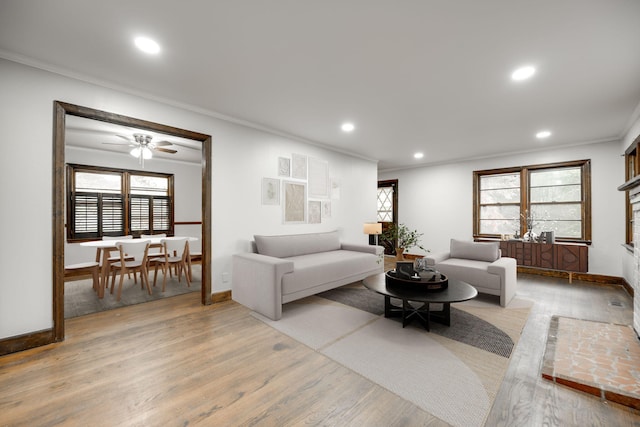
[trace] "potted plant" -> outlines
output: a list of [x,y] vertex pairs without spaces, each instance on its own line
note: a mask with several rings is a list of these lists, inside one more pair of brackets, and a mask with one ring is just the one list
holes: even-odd
[[395,243],[396,251],[396,257],[399,261],[404,259],[403,255],[404,251],[416,246],[426,252],[425,248],[420,244],[420,239],[423,233],[419,233],[415,230],[411,230],[404,224],[394,225],[396,224],[390,224],[388,228],[381,234],[381,238],[387,241]]

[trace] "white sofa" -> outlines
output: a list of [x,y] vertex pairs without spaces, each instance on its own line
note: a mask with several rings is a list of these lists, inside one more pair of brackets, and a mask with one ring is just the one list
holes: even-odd
[[432,267],[451,278],[467,282],[476,288],[478,292],[488,294],[500,296],[500,305],[505,307],[515,295],[517,282],[517,264],[515,258],[502,257],[498,242],[476,242],[451,239],[449,252],[425,256],[427,266]]
[[241,304],[273,320],[280,320],[282,313],[282,304],[296,300],[360,280],[371,275],[383,272],[383,247],[341,243],[337,231],[333,232],[290,235],[268,236],[255,235],[252,244],[254,252],[234,254],[232,258],[232,298]]

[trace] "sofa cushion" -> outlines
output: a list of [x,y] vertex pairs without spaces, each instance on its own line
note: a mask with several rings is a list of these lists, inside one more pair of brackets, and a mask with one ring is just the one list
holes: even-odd
[[480,242],[464,241],[453,239],[451,239],[450,248],[450,257],[490,262],[497,260],[500,256],[499,246],[499,242]]
[[304,289],[309,289],[327,283],[336,281],[379,268],[378,257],[372,254],[345,250],[332,251],[286,258],[294,263],[294,272],[283,275],[282,282],[282,294],[285,295],[297,292]]
[[489,263],[481,261],[457,258],[450,258],[437,264],[436,269],[450,278],[464,281],[475,286],[499,291],[501,286],[500,281],[500,276],[489,273],[488,269]]
[[289,235],[268,236],[256,235],[254,237],[256,243],[256,247],[259,254],[282,258],[297,256],[321,252],[331,251],[340,249],[340,243],[337,230],[332,232]]

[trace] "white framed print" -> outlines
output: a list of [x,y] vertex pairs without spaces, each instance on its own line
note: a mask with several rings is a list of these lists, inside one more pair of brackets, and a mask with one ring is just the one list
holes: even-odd
[[280,180],[271,178],[262,178],[262,205],[280,205]]
[[308,201],[308,224],[320,224],[322,216],[321,213],[321,201]]
[[296,179],[307,180],[307,156],[298,154],[292,154],[291,177]]
[[289,158],[283,157],[279,157],[278,160],[278,176],[286,177],[290,177],[291,173],[291,161]]
[[287,224],[304,223],[306,222],[306,183],[290,181],[283,181],[283,187],[282,191],[283,199],[283,223]]
[[322,160],[310,157],[308,159],[308,186],[309,198],[328,199],[330,195],[329,192],[329,165],[327,161]]
[[332,214],[332,206],[331,201],[322,201],[322,217],[325,218],[331,218]]

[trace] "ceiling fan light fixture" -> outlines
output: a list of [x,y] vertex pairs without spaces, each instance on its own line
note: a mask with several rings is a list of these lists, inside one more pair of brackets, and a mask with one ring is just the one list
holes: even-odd
[[152,158],[152,151],[147,147],[135,147],[130,151],[130,155],[131,155],[136,158],[140,158],[141,152],[142,154],[143,159],[147,160]]

